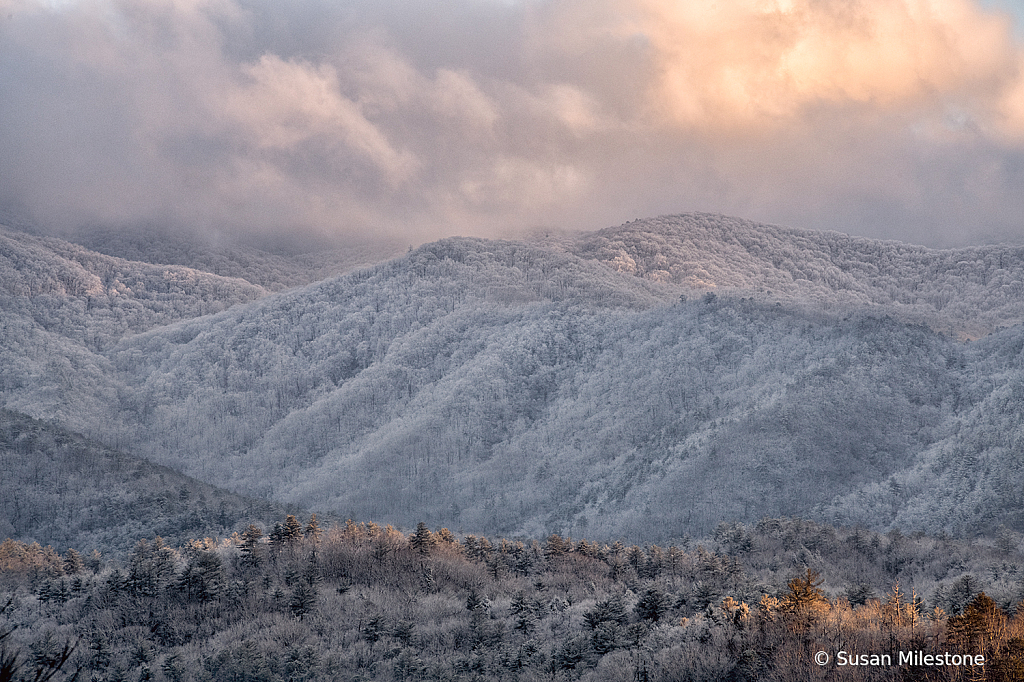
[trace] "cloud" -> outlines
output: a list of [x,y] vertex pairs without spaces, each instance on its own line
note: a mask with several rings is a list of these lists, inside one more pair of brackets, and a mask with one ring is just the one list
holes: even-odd
[[938,244],[1023,237],[1024,125],[1024,51],[1008,18],[966,0],[733,0],[711,4],[666,0],[430,0],[276,3],[269,0],[0,0],[0,202],[19,207],[53,230],[100,223],[139,229],[154,225],[249,236],[303,231],[350,239],[382,234],[418,240],[449,234],[511,235],[538,227],[597,228],[647,214],[711,209],[763,220]]
[[392,185],[399,184],[413,173],[417,162],[412,154],[393,148],[384,132],[365,117],[359,104],[341,95],[337,75],[331,66],[284,60],[274,55],[265,55],[256,63],[242,67],[247,82],[233,90],[227,89],[223,92],[222,113],[231,129],[241,131],[244,138],[240,143],[255,150],[268,150],[306,157],[327,153],[336,158],[354,158],[379,171],[382,181]]
[[746,124],[759,127],[776,119],[783,123],[809,105],[825,103],[861,103],[884,110],[933,105],[944,98],[981,96],[1015,78],[1019,65],[1006,18],[982,13],[964,0],[854,0],[840,3],[815,0],[741,0],[725,3],[682,3],[665,0],[642,0],[643,28],[657,50],[661,72],[659,91],[672,115],[684,125]]

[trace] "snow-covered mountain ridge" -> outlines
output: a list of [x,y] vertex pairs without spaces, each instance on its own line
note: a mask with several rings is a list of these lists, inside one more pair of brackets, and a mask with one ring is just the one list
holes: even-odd
[[[98,344],[78,330],[103,330],[110,307],[90,306],[88,289],[23,286],[31,260],[10,258],[4,285],[0,385],[3,406],[53,421],[208,482],[304,507],[410,526],[420,520],[473,532],[540,535],[550,532],[658,540],[708,531],[720,521],[794,514],[874,527],[978,532],[1006,525],[1024,531],[1020,490],[1024,490],[1024,336],[1013,291],[1024,271],[1020,251],[1000,246],[947,252],[798,231],[697,214],[631,224],[574,239],[537,243],[454,238],[431,243],[371,268],[247,302],[227,298],[219,314],[193,314],[188,291],[173,291],[183,313],[157,322],[148,303],[119,310],[119,325]],[[947,333],[975,334],[1012,326],[967,344]],[[56,267],[65,246],[38,257]],[[148,273],[147,264],[117,262]]]
[[763,224],[711,214],[694,213],[640,220],[584,235],[566,247],[578,256],[597,260],[618,271],[694,289],[803,302],[815,306],[854,305],[872,307],[967,338],[977,338],[998,328],[1024,322],[1024,246],[988,246],[939,250],[892,241],[869,240],[834,232],[803,230]]
[[101,346],[127,334],[185,319],[215,313],[237,304],[251,302],[267,294],[264,288],[239,278],[228,278],[181,266],[153,264],[106,256],[60,239],[28,235],[0,227],[0,296],[6,311],[17,310],[38,319],[44,327],[92,347]]

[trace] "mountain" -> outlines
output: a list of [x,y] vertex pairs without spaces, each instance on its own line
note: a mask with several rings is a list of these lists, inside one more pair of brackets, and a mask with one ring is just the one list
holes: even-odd
[[109,257],[59,239],[38,236],[0,227],[0,388],[4,406],[43,418],[53,418],[78,432],[95,433],[117,413],[118,391],[122,388],[104,351],[123,336],[185,319],[200,317],[261,298],[269,291],[241,279],[223,277],[184,267],[152,264]]
[[569,251],[584,258],[595,259],[620,272],[693,289],[803,303],[815,307],[857,306],[876,310],[967,338],[978,338],[998,328],[1024,322],[1024,246],[993,246],[938,250],[895,242],[852,237],[839,233],[788,228],[710,214],[696,213],[640,220],[582,236],[566,245]]
[[5,311],[30,317],[42,328],[74,340],[91,349],[101,349],[121,336],[184,319],[215,313],[236,304],[250,302],[267,294],[266,290],[245,280],[220,276],[180,266],[152,264],[106,256],[62,240],[35,236],[0,228],[0,291]]
[[238,496],[163,467],[109,448],[55,426],[5,409],[0,412],[0,536],[54,545],[60,552],[69,547],[124,553],[136,540],[161,536],[173,545],[212,533],[227,535],[255,520],[281,518],[281,507]]
[[191,269],[228,277],[239,278],[269,290],[276,291],[305,285],[362,267],[366,267],[399,255],[407,249],[393,238],[350,244],[342,248],[330,243],[318,243],[313,240],[263,248],[230,242],[219,243],[214,239],[204,239],[158,230],[125,234],[122,230],[93,228],[76,232],[72,237],[75,242],[93,251],[131,261],[142,261],[156,264],[185,266]]
[[[287,291],[252,290],[254,301],[235,300],[249,283],[185,269],[212,286],[240,282],[219,313],[203,314],[199,297],[176,289],[180,313],[158,317],[143,297],[109,334],[81,290],[66,287],[60,295],[7,286],[2,351],[22,369],[0,374],[4,404],[195,477],[246,495],[410,527],[420,520],[472,532],[535,536],[553,533],[654,541],[710,532],[722,520],[754,521],[763,516],[795,515],[876,528],[994,534],[1000,525],[1024,531],[1021,402],[1022,301],[1014,293],[1024,279],[1024,250],[996,246],[944,251],[764,225],[703,213],[641,221],[579,237],[529,243],[455,238],[427,244],[394,260]],[[122,260],[48,243],[42,260],[55,269],[69,251],[146,273],[167,267]],[[3,281],[24,277],[13,259]],[[30,312],[54,307],[53,321]],[[103,341],[93,341],[79,329],[96,329]]]

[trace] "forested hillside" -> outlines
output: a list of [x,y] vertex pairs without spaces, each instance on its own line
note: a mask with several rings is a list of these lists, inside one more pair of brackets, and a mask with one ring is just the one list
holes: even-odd
[[263,288],[237,278],[228,278],[176,265],[156,265],[106,256],[58,239],[31,236],[0,227],[0,290],[6,317],[13,312],[30,318],[45,330],[73,339],[94,350],[103,348],[124,335],[180,320],[218,312],[236,304],[250,302],[266,294]]
[[[689,532],[707,532],[723,518],[754,520],[764,514],[812,514],[873,525],[978,533],[1002,518],[1019,525],[1016,491],[1024,488],[1017,460],[1020,427],[1011,387],[1018,382],[1019,327],[972,345],[854,307],[829,311],[711,294],[685,302],[664,303],[664,289],[637,290],[628,278],[593,271],[585,261],[553,258],[549,252],[493,242],[447,240],[378,268],[264,301],[231,313],[125,339],[112,355],[119,369],[142,385],[125,406],[126,442],[138,443],[139,452],[194,475],[215,477],[240,491],[397,523],[420,517],[434,523],[506,533],[584,532],[659,540]],[[984,449],[985,464],[976,466],[958,454],[980,418],[1001,447]],[[961,486],[972,504],[931,494],[937,485]]]
[[320,244],[316,242],[292,244],[286,249],[271,250],[231,243],[218,243],[213,239],[203,239],[152,229],[144,233],[128,234],[118,230],[94,228],[75,233],[75,242],[100,253],[124,259],[163,265],[178,265],[226,277],[239,278],[273,291],[305,285],[361,267],[367,267],[403,253],[408,245],[392,240],[381,240],[350,244],[344,247]]
[[793,229],[710,214],[695,213],[641,220],[589,234],[561,246],[576,254],[603,262],[614,269],[644,278],[694,288],[767,299],[800,301],[814,306],[868,306],[966,338],[977,338],[1000,327],[1024,322],[1024,246],[993,246],[938,250],[895,242],[855,238],[841,233]]
[[229,534],[255,519],[265,520],[282,514],[282,508],[269,502],[243,498],[161,466],[111,449],[55,426],[6,410],[0,410],[0,533],[0,537],[36,542],[66,550],[69,546],[122,554],[136,540],[161,536],[176,546],[194,537],[210,534]]
[[[422,523],[409,533],[367,522],[324,527],[314,518],[289,516],[268,529],[256,523],[224,540],[204,539],[173,547],[156,538],[137,542],[120,562],[9,541],[0,544],[0,663],[14,680],[151,680],[175,682],[369,680],[466,680],[631,682],[638,679],[707,681],[906,680],[1017,682],[1024,671],[1024,566],[1008,535],[996,545],[890,532],[884,536],[861,529],[838,529],[793,519],[765,518],[755,526],[722,524],[707,544],[629,545],[550,536],[540,540],[512,540],[431,529]],[[957,656],[939,665],[909,665],[898,660],[898,651]],[[840,655],[890,655],[889,665],[839,666]]]
[[123,386],[103,352],[123,336],[178,321],[218,312],[237,304],[251,302],[269,293],[261,287],[240,279],[227,278],[179,266],[156,265],[105,256],[66,241],[31,235],[0,227],[0,405],[38,417],[54,419],[78,432],[96,435],[116,416],[119,391]]
[[[419,520],[469,531],[540,537],[555,533],[658,542],[711,532],[721,520],[754,521],[766,515],[799,515],[879,529],[945,531],[967,536],[1023,526],[1024,454],[1021,298],[1013,293],[1024,275],[1024,255],[1007,247],[941,251],[761,225],[701,214],[639,222],[583,237],[535,244],[452,238],[421,247],[387,263],[274,295],[248,283],[175,267],[124,261],[51,240],[11,236],[8,261],[4,274],[0,377],[3,404],[238,493],[407,527]],[[197,286],[159,289],[146,278],[187,273]],[[114,296],[127,278],[99,271],[146,275]]]

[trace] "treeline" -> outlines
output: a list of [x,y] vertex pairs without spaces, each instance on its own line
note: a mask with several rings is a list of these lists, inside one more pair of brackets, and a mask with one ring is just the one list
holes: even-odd
[[[990,598],[983,590],[1000,586],[985,574],[958,581],[963,601],[951,602],[948,587],[921,589],[912,581],[894,580],[884,585],[848,582],[839,563],[827,566],[826,544],[854,539],[868,548],[866,576],[873,575],[875,555],[885,576],[893,575],[885,563],[902,542],[905,575],[926,572],[929,558],[903,537],[831,529],[788,519],[767,519],[755,528],[724,524],[709,545],[629,546],[550,536],[544,541],[496,539],[418,527],[408,535],[390,526],[350,522],[323,530],[314,515],[306,523],[291,515],[271,528],[250,527],[223,540],[205,539],[172,549],[159,539],[140,541],[122,563],[70,550],[64,553],[8,540],[0,546],[0,652],[7,680],[301,680],[773,680],[842,679],[1019,680],[1024,672],[1024,606]],[[835,665],[840,650],[849,656],[896,655],[900,651],[985,657],[984,664],[861,666],[838,670]],[[953,557],[975,557],[977,571],[989,560],[1001,559],[1002,570],[1020,576],[1021,555],[1013,551],[942,540]],[[773,566],[765,565],[772,542],[795,545],[776,553]],[[832,661],[823,667],[814,662],[819,651]]]

